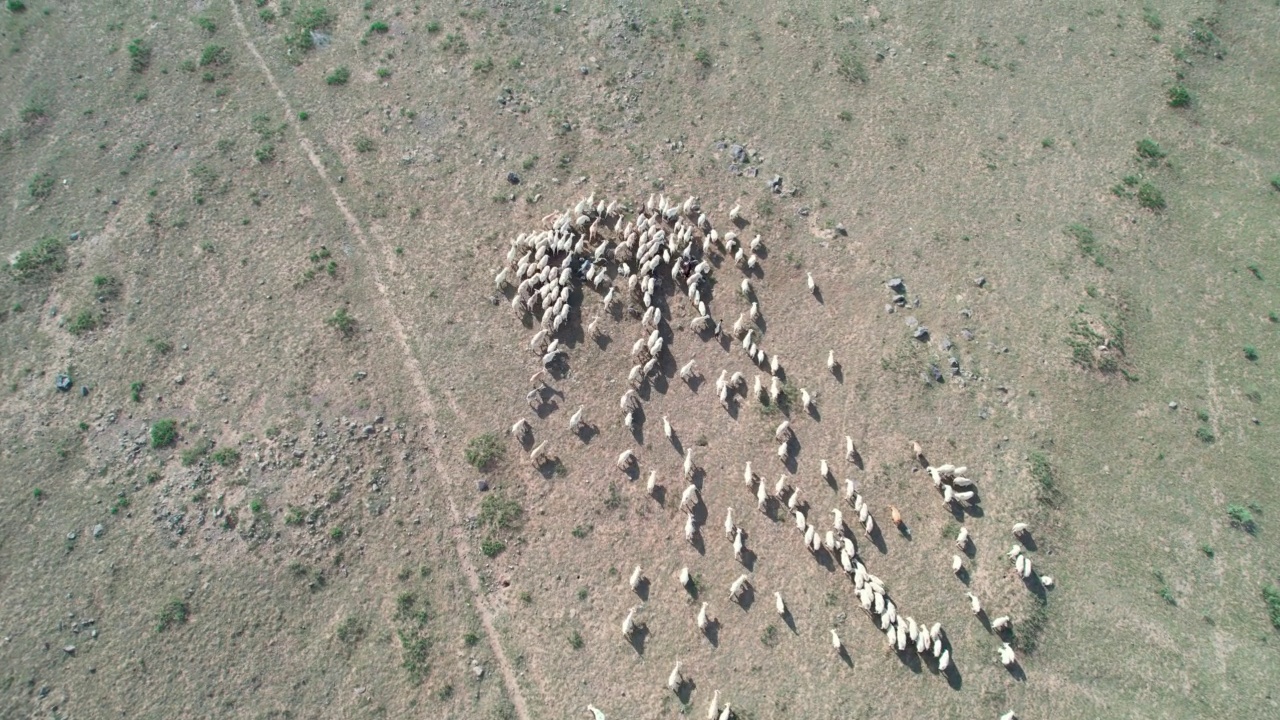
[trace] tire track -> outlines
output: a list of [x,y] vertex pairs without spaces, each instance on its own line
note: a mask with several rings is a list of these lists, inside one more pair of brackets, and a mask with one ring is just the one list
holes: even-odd
[[[456,505],[450,499],[449,506],[453,529],[455,551],[473,597],[473,603],[501,673],[508,696],[521,720],[530,720],[530,715],[515,672],[501,644],[490,613],[486,606],[478,572],[471,561],[470,548],[461,530],[462,520]],[[378,263],[372,262],[370,267],[382,313],[404,354],[404,368],[418,394],[419,405],[429,432],[436,436],[435,408],[419,362],[409,342],[409,336],[392,303]],[[366,253],[372,257],[374,246],[329,175],[309,139],[298,129],[300,147],[330,193],[333,202],[345,219],[350,230]],[[284,107],[287,119],[297,117],[292,104],[252,40],[235,0],[227,0],[236,24],[250,53]],[[438,474],[445,476],[438,445],[431,444],[430,452]],[[386,250],[380,244],[377,248],[385,260]]]

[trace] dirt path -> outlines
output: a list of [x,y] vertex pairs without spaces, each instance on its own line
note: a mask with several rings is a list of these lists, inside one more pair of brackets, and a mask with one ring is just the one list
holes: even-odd
[[[451,500],[449,505],[456,551],[492,652],[499,666],[509,698],[521,720],[530,720],[530,715],[513,668],[500,642],[491,614],[485,605],[479,575],[471,559],[469,545],[461,530],[461,515]],[[409,343],[409,338],[390,298],[377,263],[370,263],[370,268],[377,291],[380,309],[404,354],[404,369],[417,391],[420,410],[429,433],[436,435],[435,409],[420,365]],[[333,201],[364,251],[372,256],[375,248],[325,169],[311,142],[299,131],[299,145],[330,193]],[[248,49],[284,107],[287,118],[295,118],[297,113],[252,40],[235,1],[228,0],[236,24]],[[432,444],[431,453],[438,475],[446,476],[440,463],[439,448]],[[377,248],[386,258],[387,249],[379,244]]]

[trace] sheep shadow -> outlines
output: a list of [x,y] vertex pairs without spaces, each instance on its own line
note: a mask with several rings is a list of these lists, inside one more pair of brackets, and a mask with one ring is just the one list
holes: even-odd
[[853,661],[847,649],[842,642],[842,644],[837,653],[837,655],[842,662],[849,668],[853,668]]
[[669,391],[669,384],[667,379],[667,375],[663,372],[662,363],[660,363],[659,368],[655,369],[655,373],[649,378],[649,384],[652,388],[653,392],[664,395]]
[[860,470],[865,471],[865,463],[862,457],[859,452],[855,450],[852,458],[852,462],[857,469]]
[[665,506],[667,491],[664,485],[656,485],[651,495],[655,501],[661,506]]
[[685,453],[685,450],[677,432],[673,429],[672,435],[669,439],[670,444],[678,455],[682,457]]
[[971,584],[972,577],[967,567],[962,567],[960,571],[956,575],[957,579],[963,584],[967,586]]
[[709,619],[707,626],[703,633],[710,644],[714,647],[719,647],[720,622],[716,619]]
[[748,572],[754,572],[757,557],[755,553],[749,549],[744,548],[741,553],[741,559],[739,561]]
[[905,650],[897,651],[895,645],[895,653],[900,663],[916,674],[921,674],[923,671],[923,665],[920,658],[915,652],[914,647],[909,647]]
[[600,434],[599,428],[594,425],[583,423],[575,434],[576,434],[582,443],[589,444],[594,438]]
[[640,472],[638,462],[633,462],[626,467],[627,468],[620,470],[630,482],[638,481]]
[[1032,594],[1036,596],[1041,603],[1047,602],[1047,589],[1040,580],[1039,575],[1033,572],[1031,576],[1027,578],[1023,578],[1023,583]]
[[975,495],[975,499],[969,504],[961,507],[961,519],[966,515],[973,518],[981,518],[985,516],[985,512],[978,502],[978,499]]
[[612,342],[611,336],[602,331],[594,339],[595,343],[599,349],[603,351],[607,349]]
[[1025,671],[1019,662],[1016,661],[1010,665],[1004,667],[1005,669],[1014,680],[1020,682],[1024,682],[1028,679]]
[[696,467],[693,471],[692,476],[688,478],[689,483],[695,485],[701,491],[705,482],[705,472],[701,467]]
[[1019,538],[1024,548],[1030,552],[1034,552],[1038,550],[1038,545],[1030,532],[1024,532]]
[[900,536],[909,542],[913,540],[913,537],[910,529],[904,521],[902,523],[895,526]]
[[966,541],[963,548],[960,548],[962,554],[970,559],[974,559],[976,556],[976,546],[971,539]]
[[545,419],[560,408],[559,404],[553,400],[548,401],[540,401],[534,411],[535,415],[540,419]]
[[647,602],[649,598],[651,586],[651,581],[647,578],[641,578],[641,579],[637,586],[634,590],[637,595],[642,601]]
[[961,674],[955,665],[954,660],[950,666],[943,672],[947,679],[948,684],[952,689],[957,691],[962,688],[963,682]]
[[691,697],[696,687],[696,683],[691,679],[687,678],[683,678],[680,685],[677,689],[676,694],[682,705],[689,705],[691,701]]
[[831,553],[827,552],[825,548],[820,548],[817,552],[813,554],[815,561],[825,569],[830,572],[835,572],[838,568],[835,560]]
[[816,404],[811,404],[807,409],[807,415],[817,422],[821,422],[822,418],[821,412]]
[[739,418],[740,407],[734,396],[731,394],[728,401],[725,405],[724,408],[730,417],[735,420]]
[[981,609],[975,616],[986,632],[991,633],[993,632],[990,622],[990,619],[985,609]]
[[813,293],[814,297],[820,305],[825,305],[825,302],[821,287],[815,286]]
[[561,460],[557,457],[547,456],[544,460],[535,467],[536,472],[542,476],[546,480],[550,480],[554,478],[559,467],[561,467]]
[[706,552],[705,539],[704,541],[703,534],[699,531],[695,530],[692,540],[688,542],[700,556],[705,556]]
[[831,370],[832,374],[834,378],[838,383],[843,384],[844,382],[844,376],[843,369],[841,365],[837,363]]
[[638,655],[644,657],[646,642],[650,633],[647,626],[638,624],[634,629],[632,634],[629,638],[629,642]]
[[705,383],[705,379],[700,375],[692,375],[686,383],[690,389],[694,394],[698,393],[701,386]]
[[786,608],[780,618],[793,634],[798,635],[797,626],[793,615],[790,608]]
[[736,603],[741,607],[744,612],[749,612],[756,599],[754,590],[750,585],[746,585],[740,592]]

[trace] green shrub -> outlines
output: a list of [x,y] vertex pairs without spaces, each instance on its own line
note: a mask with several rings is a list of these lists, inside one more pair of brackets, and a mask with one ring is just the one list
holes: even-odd
[[143,39],[133,39],[127,44],[126,48],[130,58],[131,70],[136,73],[142,73],[150,64],[152,53],[152,47]]
[[381,34],[389,33],[389,27],[387,23],[382,21],[374,21],[370,27],[370,32]]
[[130,384],[130,396],[133,402],[141,402],[141,393],[145,386],[142,381],[136,381]]
[[265,164],[273,161],[276,156],[276,151],[273,144],[268,143],[258,148],[254,152],[254,158],[261,164]]
[[496,434],[491,432],[472,438],[464,451],[464,455],[466,462],[482,472],[489,469],[493,463],[500,459],[504,454],[505,448]]
[[484,540],[481,545],[481,552],[487,557],[492,558],[502,552],[506,548],[506,544],[502,541],[493,537],[489,537]]
[[89,309],[83,309],[76,314],[67,325],[67,330],[73,335],[78,336],[96,329],[99,325],[99,317],[95,312]]
[[491,57],[486,57],[473,62],[473,71],[486,74],[490,73],[494,67],[494,63]]
[[226,47],[215,44],[207,45],[202,51],[198,63],[199,67],[218,66],[222,66],[230,63],[231,59],[230,51]]
[[439,22],[435,21],[429,21],[426,25],[426,29],[429,34],[433,34],[437,33],[441,30],[441,26]]
[[1192,95],[1183,85],[1175,85],[1168,90],[1168,103],[1170,107],[1179,108],[1189,106],[1192,102]]
[[578,650],[584,648],[585,642],[579,631],[575,630],[568,638],[568,642],[571,648]]
[[1258,358],[1258,352],[1254,346],[1246,345],[1243,349],[1243,353],[1247,360],[1252,361],[1256,361]]
[[1227,512],[1231,526],[1241,529],[1251,535],[1257,533],[1257,527],[1253,515],[1247,507],[1237,504],[1233,504],[1228,506]]
[[294,30],[285,36],[285,43],[291,49],[296,49],[302,52],[308,51],[314,47],[315,41],[313,33],[326,29],[336,20],[336,16],[324,6],[307,5],[299,8],[293,12],[294,24]]
[[329,534],[330,539],[336,542],[340,542],[345,536],[345,529],[341,526],[335,526],[330,529]]
[[64,270],[68,260],[65,242],[59,238],[50,237],[39,241],[29,249],[19,252],[10,266],[10,273],[17,281],[28,282],[47,280],[51,274]]
[[339,641],[348,645],[352,645],[359,642],[365,636],[366,630],[364,622],[359,618],[352,616],[345,619],[338,627],[336,631],[336,635]]
[[163,419],[154,423],[151,428],[150,433],[151,446],[154,448],[162,448],[171,446],[177,441],[178,437],[177,422],[172,419]]
[[478,634],[473,631],[469,631],[463,635],[463,642],[468,647],[473,647],[478,644],[480,638]]
[[222,467],[230,467],[238,464],[241,458],[241,454],[235,448],[221,448],[213,453],[209,458]]
[[1275,191],[1280,191],[1280,173],[1271,177],[1270,184]]
[[704,69],[709,69],[713,63],[712,57],[709,51],[704,48],[700,48],[695,52],[694,57],[695,62]]
[[211,34],[216,32],[217,26],[213,20],[207,17],[201,16],[194,19],[197,26]]
[[331,86],[345,85],[350,80],[350,70],[345,66],[339,66],[324,78],[326,83]]
[[1156,142],[1149,138],[1146,138],[1137,142],[1137,152],[1140,157],[1153,160],[1164,158],[1166,154]]
[[1267,607],[1269,619],[1275,628],[1280,629],[1280,589],[1271,583],[1262,588],[1262,594]]
[[174,626],[184,624],[188,621],[190,612],[188,604],[180,598],[174,598],[166,603],[158,614],[157,632],[162,632]]
[[21,0],[6,0],[6,8],[11,12],[16,13],[24,12],[26,9],[25,1]]
[[1207,426],[1200,426],[1195,432],[1196,438],[1207,444],[1213,443],[1216,439],[1211,429]]
[[350,315],[345,307],[337,310],[326,320],[326,324],[336,329],[345,337],[349,337],[354,333],[356,321],[354,317]]
[[183,451],[180,456],[181,463],[185,468],[196,464],[206,455],[211,447],[211,443],[206,438],[202,438],[193,446]]
[[364,135],[360,135],[354,141],[353,146],[356,151],[360,153],[365,153],[373,151],[376,148],[376,144],[374,140]]
[[28,185],[28,191],[31,197],[38,200],[45,199],[50,195],[55,184],[55,179],[50,173],[39,173],[32,178]]
[[1156,211],[1162,210],[1166,208],[1166,202],[1161,192],[1155,186],[1150,183],[1142,183],[1137,192],[1137,199],[1142,207]]
[[850,82],[864,83],[868,81],[869,77],[868,73],[863,64],[851,51],[847,51],[840,54],[837,59],[837,72],[839,76]]
[[495,493],[489,495],[482,501],[478,518],[479,522],[484,526],[491,529],[511,529],[517,527],[523,515],[523,509],[517,501],[506,498],[499,494]]

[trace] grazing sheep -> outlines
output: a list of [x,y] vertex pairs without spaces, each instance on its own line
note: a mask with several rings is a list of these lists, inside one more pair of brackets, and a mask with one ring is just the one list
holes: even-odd
[[531,432],[532,428],[526,419],[522,418],[512,426],[510,431],[513,437],[522,442]]
[[1032,567],[1032,562],[1029,557],[1025,559],[1024,566],[1022,570],[1022,576],[1024,579],[1028,579],[1032,576],[1033,572]]
[[851,436],[846,436],[846,460],[851,463],[856,463],[857,457],[857,452],[852,439]]
[[546,452],[549,441],[544,441],[532,449],[529,456],[532,463],[535,467],[540,465],[546,460]]
[[706,716],[706,720],[718,720],[719,710],[719,691],[716,690],[710,703],[708,709]]
[[1017,663],[1016,654],[1008,642],[1002,644],[1000,651],[1000,661],[1005,667],[1009,667]]
[[780,462],[785,464],[789,457],[789,443],[783,442],[777,447],[776,455]]
[[599,318],[597,317],[591,320],[587,327],[587,335],[592,339],[597,339],[601,337],[601,332],[598,326]]
[[847,574],[855,574],[856,570],[852,563],[851,557],[845,549],[841,548],[839,553],[840,561],[843,571]]
[[1011,625],[1011,618],[1008,616],[1000,616],[991,621],[991,625],[992,629],[998,632],[1008,629]]
[[738,600],[744,588],[748,583],[749,576],[744,573],[737,578],[730,586],[730,594],[729,599],[735,602]]
[[[860,523],[864,523],[870,517],[869,506],[864,503],[859,503],[856,505],[859,521]],[[861,499],[859,495],[857,499]]]
[[700,610],[697,616],[696,621],[697,625],[700,630],[705,632],[710,623],[707,612],[708,602],[703,602]]
[[646,492],[651,495],[653,495],[657,487],[657,475],[656,470],[651,470],[648,476],[646,484]]
[[741,528],[737,528],[733,544],[734,555],[735,559],[741,562],[744,545],[743,533]]
[[634,590],[638,590],[643,579],[641,566],[637,565],[634,569],[629,579],[629,585]]
[[922,655],[927,651],[931,644],[929,637],[924,633],[920,633],[915,640],[915,647],[917,654]]
[[838,654],[843,651],[842,643],[834,628],[830,630],[831,636],[831,642],[833,650]]
[[1013,711],[1008,711],[1000,717],[1000,720],[1017,720],[1017,714]]
[[684,474],[687,479],[691,479],[695,473],[696,467],[693,461],[693,457],[692,448],[688,448],[686,451],[683,467]]
[[851,502],[856,493],[855,481],[851,478],[846,478],[845,489],[845,500]]
[[958,555],[953,555],[951,564],[953,573],[959,576],[963,570],[963,559]]
[[681,586],[686,588],[689,586],[691,578],[689,571],[687,567],[683,567],[678,576],[678,580]]
[[678,694],[683,683],[683,678],[680,671],[681,663],[677,661],[667,680],[667,686],[670,691]]
[[726,517],[723,526],[726,536],[733,536],[737,527],[733,519],[733,508],[729,507],[726,513]]
[[742,282],[741,280],[740,290],[743,295],[750,297],[752,292],[752,288],[749,279],[743,278]]
[[1027,523],[1020,522],[1013,524],[1012,531],[1015,537],[1021,538],[1027,534],[1029,527]]
[[853,540],[847,537],[841,537],[840,540],[843,550],[849,557],[852,561],[855,557],[856,559],[857,551],[856,545]]
[[773,496],[781,501],[782,497],[788,488],[787,477],[785,474],[780,476],[778,481],[775,484],[773,491]]
[[830,553],[834,553],[836,549],[836,545],[835,536],[833,531],[828,530],[825,533],[822,540],[822,547]]
[[777,427],[775,431],[775,439],[779,441],[784,441],[788,440],[792,437],[792,433],[789,420],[783,420]]
[[820,462],[819,473],[820,478],[825,481],[829,480],[831,478],[830,469],[826,460],[821,458]]
[[787,506],[788,510],[795,511],[798,507],[801,501],[798,489],[793,491],[789,498],[788,497]]
[[665,414],[662,419],[663,423],[663,428],[664,434],[667,439],[671,439],[673,436],[673,430],[668,418]]
[[801,398],[802,408],[807,412],[811,412],[813,409],[813,401],[811,396],[805,388],[801,388]]
[[768,509],[768,495],[765,483],[762,481],[758,484],[756,493],[757,501],[757,509],[762,512],[767,513]]
[[972,479],[960,476],[953,476],[950,483],[953,487],[960,488],[974,487],[975,483]]
[[624,620],[621,627],[623,636],[629,639],[634,634],[635,628],[634,616],[636,612],[636,608],[631,608]]
[[1052,576],[1044,575],[1040,577],[1040,584],[1046,588],[1052,588],[1056,582]]
[[955,491],[951,494],[954,501],[966,506],[970,504],[975,495],[975,491]]
[[684,381],[688,382],[692,380],[696,373],[696,360],[691,360],[679,369],[679,377]]
[[834,373],[838,366],[834,356],[834,350],[829,350],[827,361],[827,369]]
[[942,628],[940,622],[936,622],[929,628],[929,633],[931,640],[935,643],[940,643]]
[[1024,573],[1024,570],[1027,559],[1025,555],[1020,554],[1015,557],[1015,567],[1018,574],[1021,575]]
[[869,538],[871,537],[875,529],[874,520],[869,514],[865,521],[864,530],[864,535]]
[[771,378],[768,394],[769,399],[771,403],[776,405],[781,395],[781,389],[776,375]]
[[755,478],[750,461],[746,462],[743,474],[743,482],[745,486],[751,486]]
[[890,505],[892,523],[899,527],[903,527],[903,520],[900,511],[895,505]]
[[946,671],[950,665],[950,653],[949,649],[943,649],[938,659],[938,667],[939,671]]
[[786,608],[780,592],[775,592],[775,607],[776,611],[779,616],[786,616]]
[[843,513],[837,508],[832,508],[833,518],[833,530],[838,533],[843,533],[845,527],[844,522]]
[[770,357],[770,370],[772,375],[776,377],[781,369],[780,358],[777,354]]
[[815,282],[811,273],[806,273],[806,284],[808,289],[811,293],[816,291],[817,287]]
[[1015,558],[1023,553],[1023,549],[1019,544],[1014,543],[1011,548],[1006,555],[1011,560]]
[[948,506],[954,499],[954,492],[950,485],[944,485],[942,489],[943,495],[942,501],[944,506]]
[[690,513],[687,516],[684,530],[686,541],[693,545],[695,539],[696,529],[694,514]]
[[965,595],[969,598],[971,606],[971,611],[976,616],[981,614],[982,610],[981,604],[979,598],[971,592],[966,592]]
[[582,420],[585,408],[584,406],[582,406],[569,418],[569,428],[572,433],[577,433],[580,429],[582,424]]
[[617,458],[615,463],[618,469],[624,471],[628,470],[634,463],[638,462],[636,456],[632,450],[628,449],[622,452]]
[[736,204],[729,210],[729,217],[731,221],[735,221],[739,220],[741,216],[740,211],[740,204]]
[[812,548],[813,546],[816,533],[816,528],[811,524],[806,523],[804,531],[804,542],[806,546]]
[[923,463],[924,459],[923,451],[921,445],[917,442],[913,441],[912,445],[914,457],[919,461]]
[[682,512],[690,513],[697,504],[698,498],[697,486],[690,484],[686,488],[682,493],[679,508]]
[[962,551],[967,549],[969,540],[969,532],[967,527],[961,527],[957,535],[955,542],[956,547]]
[[859,519],[860,521],[864,520],[867,513],[866,509],[866,505],[860,494],[854,493],[853,504],[855,509],[859,514]]
[[907,642],[907,635],[903,626],[900,622],[896,628],[896,647],[899,652],[903,652],[906,650]]
[[754,381],[753,393],[758,401],[763,402],[766,397],[765,391],[760,376],[756,374]]
[[794,510],[793,513],[794,522],[798,531],[803,532],[808,525],[805,514],[799,510]]

